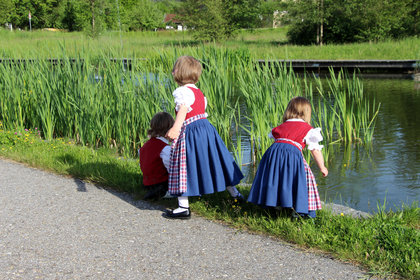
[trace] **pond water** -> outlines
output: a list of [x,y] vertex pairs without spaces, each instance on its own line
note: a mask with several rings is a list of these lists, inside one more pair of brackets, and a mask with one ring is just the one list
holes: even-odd
[[[327,165],[329,172],[329,176],[323,179],[315,163],[311,160],[311,167],[317,179],[320,196],[323,201],[341,204],[360,210],[368,212],[374,212],[378,210],[378,205],[385,205],[386,209],[399,209],[404,204],[410,205],[414,202],[418,202],[420,194],[420,120],[419,116],[420,106],[420,83],[413,80],[395,79],[362,79],[365,93],[371,98],[381,103],[380,111],[377,118],[373,141],[371,145],[367,146],[361,144],[339,145],[330,146],[331,151]],[[253,166],[245,165],[241,167],[246,177],[244,182],[251,183],[256,170]],[[243,163],[250,162],[250,148],[248,143],[242,139]]]

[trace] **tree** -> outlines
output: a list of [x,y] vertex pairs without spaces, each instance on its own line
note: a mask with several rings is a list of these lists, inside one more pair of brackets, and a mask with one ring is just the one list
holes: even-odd
[[259,0],[210,0],[206,1],[202,0],[186,0],[183,4],[180,10],[178,11],[181,16],[181,20],[190,28],[195,31],[194,38],[205,41],[219,40],[232,37],[235,35],[236,30],[243,28],[255,27],[258,19],[259,5]]
[[149,0],[137,0],[132,7],[130,12],[128,14],[128,28],[131,30],[153,30],[163,26],[163,20],[164,14],[158,9],[156,5]]
[[14,25],[21,28],[27,28],[29,23],[28,18],[29,11],[31,12],[32,20],[31,18],[32,28],[38,28],[49,27],[49,17],[52,12],[52,7],[55,0],[48,0],[44,1],[36,0],[13,0],[14,8],[14,12],[11,16],[11,20]]
[[254,28],[258,26],[260,19],[259,17],[260,13],[260,0],[232,0],[230,1],[224,1],[224,6],[226,10],[225,14],[229,23],[231,24],[235,24],[237,28]]
[[158,1],[155,1],[155,4],[160,11],[164,14],[172,14],[176,13],[176,10],[180,7],[182,3],[180,1],[168,0],[162,0]]
[[292,23],[288,33],[289,40],[294,43],[301,44],[344,43],[360,41],[371,41],[382,40],[388,38],[401,38],[407,36],[416,35],[416,15],[418,15],[419,5],[411,0],[297,0],[290,2],[289,16]]
[[10,20],[10,15],[12,12],[14,7],[12,1],[10,0],[0,0],[0,24],[2,25],[9,22]]
[[66,1],[65,6],[63,19],[62,17],[62,26],[69,31],[74,31],[78,30],[77,24],[77,20],[75,7],[73,2],[69,1]]
[[114,0],[68,0],[74,4],[76,23],[77,28],[83,30],[89,35],[93,37],[97,36],[104,30],[109,29],[116,26],[117,20],[116,6]]
[[292,1],[290,4],[288,11],[288,17],[290,18],[291,26],[288,32],[288,36],[290,41],[294,43],[307,45],[308,44],[312,44],[316,42],[317,26],[317,6],[315,1],[296,0],[296,2]]

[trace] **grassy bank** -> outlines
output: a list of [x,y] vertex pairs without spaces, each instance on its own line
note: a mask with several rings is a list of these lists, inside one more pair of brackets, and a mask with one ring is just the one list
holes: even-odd
[[[0,30],[0,58],[53,58],[65,56],[78,57],[78,53],[89,51],[96,53],[109,53],[112,57],[147,58],[156,55],[163,51],[176,48],[181,52],[185,48],[202,44],[193,39],[190,33],[173,31],[143,32],[105,32],[100,37],[93,39],[80,32],[66,32],[32,31],[34,32]],[[254,59],[315,59],[338,60],[361,59],[420,59],[420,38],[409,38],[401,40],[390,40],[382,42],[339,45],[309,46],[298,46],[288,44],[286,35],[287,27],[275,29],[268,29],[246,30],[240,31],[237,37],[217,44],[210,43],[206,44],[231,49],[248,49]]]
[[[379,210],[374,216],[364,219],[356,219],[341,215],[336,216],[325,210],[319,211],[316,219],[303,220],[290,218],[290,213],[263,209],[248,203],[239,204],[231,200],[225,192],[193,199],[190,206],[194,212],[209,219],[221,221],[236,228],[264,234],[292,242],[301,247],[329,253],[337,258],[363,265],[370,273],[384,277],[416,279],[420,276],[420,246],[419,242],[420,216],[418,205],[403,208],[396,212]],[[4,130],[0,122],[0,157],[11,159],[60,174],[73,176],[121,191],[129,192],[139,197],[144,194],[141,184],[141,176],[137,160],[119,157],[113,149],[96,149],[75,145],[72,140],[56,139],[48,141],[41,139],[37,130]],[[239,189],[247,196],[249,189],[243,186]],[[174,206],[175,201],[171,201],[166,206]]]

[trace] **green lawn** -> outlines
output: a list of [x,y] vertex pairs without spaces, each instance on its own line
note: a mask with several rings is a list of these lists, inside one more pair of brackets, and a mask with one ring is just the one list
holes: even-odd
[[[169,31],[147,32],[105,32],[99,38],[93,39],[80,32],[21,31],[12,32],[0,29],[0,58],[29,58],[38,57],[51,58],[67,56],[76,57],[81,53],[106,53],[113,57],[146,58],[158,54],[163,50],[170,48],[177,48],[181,54],[184,48],[203,44],[192,38],[191,34],[187,32]],[[275,29],[241,30],[235,38],[218,43],[213,43],[218,46],[231,49],[247,49],[255,59],[327,59],[332,60],[355,59],[420,59],[420,38],[413,37],[396,41],[390,40],[382,42],[339,45],[309,46],[299,46],[287,44],[287,26]]]

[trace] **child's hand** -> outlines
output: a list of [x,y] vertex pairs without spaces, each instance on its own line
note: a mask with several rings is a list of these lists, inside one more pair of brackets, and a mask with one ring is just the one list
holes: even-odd
[[172,141],[179,137],[180,133],[180,130],[175,127],[173,127],[167,132],[165,137],[171,140]]
[[171,129],[166,133],[165,137],[171,139],[169,140],[174,140],[179,137],[182,125],[185,120],[187,114],[188,108],[186,105],[182,104],[180,107],[176,116],[175,122]]
[[320,170],[324,177],[326,177],[328,174],[328,169],[325,167],[321,168]]
[[324,162],[323,156],[320,150],[314,149],[315,150],[311,150],[311,152],[318,166],[324,177],[326,177],[328,174],[328,169],[325,167]]

